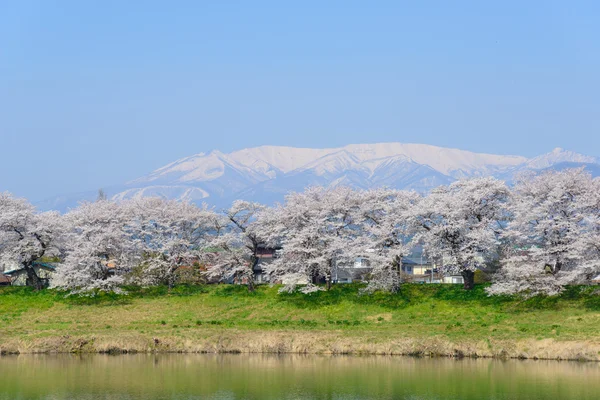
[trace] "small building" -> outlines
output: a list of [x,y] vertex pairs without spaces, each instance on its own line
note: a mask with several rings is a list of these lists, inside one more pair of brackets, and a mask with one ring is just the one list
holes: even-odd
[[10,277],[4,274],[5,273],[0,273],[0,286],[9,286],[11,285],[11,281]]
[[402,262],[401,269],[403,273],[413,275],[425,275],[430,274],[433,266],[429,263],[427,259],[412,257],[403,257]]
[[275,259],[278,257],[278,253],[280,250],[280,248],[265,247],[259,247],[256,253],[257,261],[253,267],[254,281],[256,283],[264,283],[269,282],[269,276],[267,275],[265,270],[267,265],[271,263]]
[[343,283],[362,282],[367,281],[368,277],[372,270],[368,257],[357,257],[353,263],[345,264],[338,264],[334,270],[332,279],[334,283]]
[[420,283],[433,283],[456,284],[463,284],[464,282],[462,275],[454,273],[450,274],[448,273],[444,274],[437,268],[435,263],[432,263],[420,254],[414,255],[402,259],[402,273],[409,276],[408,279],[413,282]]
[[401,271],[405,279],[412,282],[419,283],[441,283],[443,278],[443,277],[431,262],[420,254],[414,254],[402,258]]
[[450,274],[452,275],[447,275],[443,277],[442,283],[453,284],[464,284],[464,278],[459,274]]
[[[33,268],[40,280],[41,280],[44,287],[48,287],[51,279],[56,269],[54,265],[47,263],[37,262],[33,262]],[[11,284],[13,286],[33,286],[33,282],[30,281],[24,268],[18,268],[11,270],[3,273],[10,278]]]
[[591,279],[592,284],[600,285],[600,275],[598,275]]

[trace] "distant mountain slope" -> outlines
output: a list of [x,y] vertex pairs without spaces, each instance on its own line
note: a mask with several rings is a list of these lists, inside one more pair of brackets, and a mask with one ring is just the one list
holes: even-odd
[[591,164],[596,164],[600,161],[596,157],[588,156],[580,154],[560,148],[555,148],[552,152],[530,159],[522,167],[533,169],[544,169],[560,163],[568,163]]
[[[569,166],[584,166],[594,174],[600,171],[598,159],[558,148],[549,153],[530,159],[521,156],[485,154],[421,144],[381,143],[349,145],[341,148],[319,149],[267,146],[246,149],[226,154],[218,151],[198,154],[178,160],[133,181],[105,190],[115,199],[155,196],[179,199],[223,207],[238,198],[270,203],[283,200],[285,194],[291,191],[299,191],[310,185],[322,185],[326,186],[345,185],[364,189],[385,186],[394,188],[426,191],[437,186],[447,184],[457,179],[479,176],[492,176],[511,181],[514,175],[525,170],[539,170]],[[62,196],[37,204],[42,209],[58,209],[62,211],[76,204],[75,196]],[[91,193],[86,193],[78,199],[90,199]]]

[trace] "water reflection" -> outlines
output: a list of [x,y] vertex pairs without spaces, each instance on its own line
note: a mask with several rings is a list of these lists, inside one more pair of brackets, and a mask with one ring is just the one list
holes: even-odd
[[410,399],[434,400],[448,399],[540,399],[600,399],[600,366],[596,363],[577,363],[573,362],[424,359],[397,357],[361,357],[277,355],[162,355],[125,355],[119,356],[91,355],[85,356],[65,355],[13,356],[0,358],[0,399],[87,399],[94,400],[183,399]]

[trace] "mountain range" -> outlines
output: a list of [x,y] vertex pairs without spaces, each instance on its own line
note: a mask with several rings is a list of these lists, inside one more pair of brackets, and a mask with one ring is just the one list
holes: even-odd
[[[510,182],[521,171],[584,167],[594,175],[600,175],[600,159],[558,148],[549,153],[532,158],[518,156],[486,154],[422,144],[382,143],[350,145],[338,148],[318,149],[271,146],[264,146],[246,149],[226,154],[216,150],[209,153],[200,153],[178,160],[130,182],[104,189],[106,193],[115,200],[119,200],[144,196],[157,196],[207,204],[220,208],[226,206],[236,199],[245,199],[270,204],[283,200],[285,194],[291,191],[300,191],[311,185],[346,185],[363,189],[382,186],[423,191],[464,178],[484,176],[493,176]],[[48,199],[37,204],[41,210],[54,209],[65,211],[83,200],[94,200],[97,192],[87,192]]]

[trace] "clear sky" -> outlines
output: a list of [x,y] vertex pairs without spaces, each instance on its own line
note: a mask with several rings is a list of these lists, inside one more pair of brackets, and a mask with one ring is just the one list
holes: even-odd
[[216,149],[226,152],[265,144],[316,147],[392,141],[433,144],[481,152],[535,156],[558,146],[600,157],[600,7],[597,1],[322,1],[230,1],[226,0],[172,1],[58,1],[0,0],[0,188],[33,200],[125,182],[179,158]]

